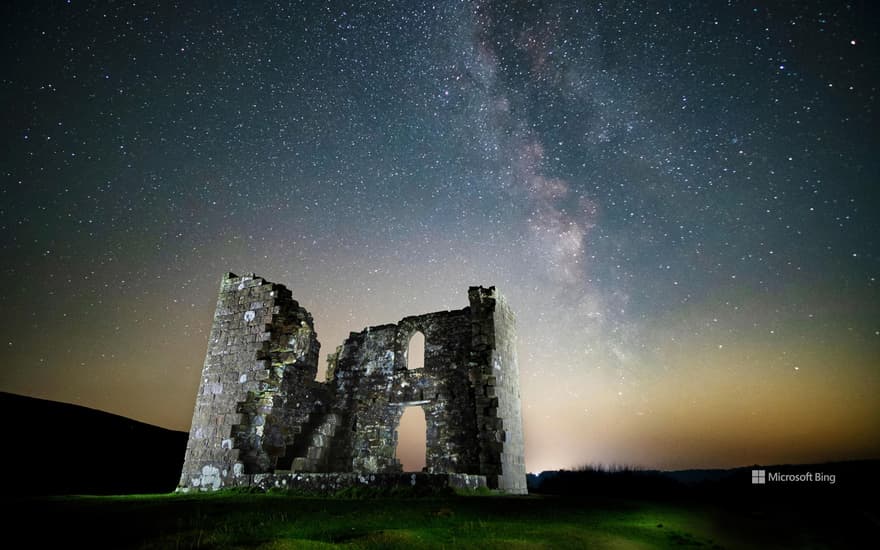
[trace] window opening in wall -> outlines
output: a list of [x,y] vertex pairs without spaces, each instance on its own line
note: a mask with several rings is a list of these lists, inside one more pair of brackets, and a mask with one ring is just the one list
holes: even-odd
[[423,333],[417,330],[412,336],[409,343],[407,353],[407,368],[411,370],[414,369],[419,369],[424,367],[425,347],[425,337]]

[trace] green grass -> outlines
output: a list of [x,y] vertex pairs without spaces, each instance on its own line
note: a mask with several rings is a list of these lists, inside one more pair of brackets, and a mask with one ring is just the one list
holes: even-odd
[[[601,499],[571,500],[545,497],[467,496],[454,495],[426,498],[360,498],[319,498],[287,495],[223,492],[208,494],[172,495],[139,495],[119,497],[62,497],[24,500],[14,503],[12,529],[20,527],[32,547],[195,548],[246,548],[267,549],[306,548],[493,548],[509,550],[521,548],[740,548],[760,546],[788,546],[787,532],[772,529],[776,519],[741,516],[702,505]],[[25,526],[35,523],[47,526],[44,530]]]

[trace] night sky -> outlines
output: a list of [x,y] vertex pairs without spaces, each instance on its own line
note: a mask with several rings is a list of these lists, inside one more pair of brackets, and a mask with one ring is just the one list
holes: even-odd
[[527,470],[536,471],[594,462],[677,468],[880,457],[880,178],[878,17],[868,2],[467,2],[57,2],[5,1],[2,10],[0,249],[0,390],[86,405],[175,429],[188,430],[221,276],[251,272],[287,286],[314,316],[324,358],[352,331],[435,310],[464,308],[470,285],[497,285],[517,314]]

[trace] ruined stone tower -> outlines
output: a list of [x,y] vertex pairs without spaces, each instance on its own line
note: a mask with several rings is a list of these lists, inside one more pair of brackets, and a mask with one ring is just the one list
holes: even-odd
[[[230,273],[223,278],[197,398],[179,489],[209,490],[234,486],[339,487],[353,483],[391,483],[402,478],[402,468],[395,456],[398,423],[406,406],[422,406],[427,423],[425,472],[405,477],[410,483],[423,482],[461,486],[486,486],[517,494],[526,493],[523,443],[514,315],[494,288],[470,287],[468,308],[407,317],[396,324],[371,327],[351,335],[328,358],[326,382],[315,382],[320,347],[310,314],[293,299],[289,290],[252,275],[240,277]],[[424,368],[408,369],[406,353],[410,339],[418,331],[425,336]]]

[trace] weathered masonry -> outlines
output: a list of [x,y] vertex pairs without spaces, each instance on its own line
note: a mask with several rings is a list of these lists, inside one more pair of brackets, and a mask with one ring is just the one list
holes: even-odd
[[[512,493],[526,493],[526,485],[514,315],[494,288],[470,287],[468,308],[407,317],[395,324],[372,327],[351,335],[328,358],[326,382],[316,382],[320,347],[311,316],[283,285],[271,283],[251,274],[241,277],[228,273],[222,281],[178,490],[207,490],[236,486],[339,486],[348,483],[383,483],[402,478],[402,466],[395,457],[398,424],[406,406],[422,406],[427,423],[425,472],[405,476],[409,483],[430,479],[457,486],[486,486]],[[407,344],[418,331],[425,337],[424,367],[408,369]]]

